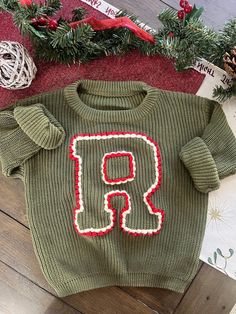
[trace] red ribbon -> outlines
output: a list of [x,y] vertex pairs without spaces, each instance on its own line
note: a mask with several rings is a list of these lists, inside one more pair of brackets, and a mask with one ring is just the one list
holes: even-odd
[[68,25],[75,29],[78,25],[85,24],[90,24],[94,31],[95,30],[103,30],[120,27],[126,27],[129,29],[137,36],[141,39],[147,41],[154,43],[155,41],[153,36],[144,30],[139,27],[132,21],[127,17],[121,17],[113,19],[109,19],[99,20],[93,17],[91,17],[78,21],[72,22]]

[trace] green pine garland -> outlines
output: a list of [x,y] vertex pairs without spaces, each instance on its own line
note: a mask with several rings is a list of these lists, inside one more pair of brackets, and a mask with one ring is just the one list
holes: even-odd
[[[70,20],[66,20],[61,17],[58,21],[53,20],[57,23],[56,29],[51,29],[45,25],[35,25],[32,21],[41,17],[51,17],[61,9],[61,0],[47,0],[39,4],[23,5],[17,0],[0,0],[0,10],[10,12],[13,16],[13,20],[15,24],[19,29],[23,36],[29,36],[36,52],[36,57],[48,61],[69,64],[77,62],[87,62],[91,60],[110,55],[118,55],[123,54],[133,49],[137,49],[142,53],[146,55],[152,55],[159,54],[175,59],[175,67],[177,71],[182,71],[194,65],[199,59],[203,58],[222,68],[223,68],[223,56],[226,51],[230,51],[236,44],[236,19],[229,20],[221,32],[217,33],[212,29],[204,25],[200,17],[204,9],[194,6],[192,11],[182,20],[178,18],[177,13],[174,9],[165,9],[158,17],[164,27],[157,32],[148,31],[155,37],[155,44],[142,40],[135,36],[133,32],[126,28],[118,28],[101,31],[95,31],[89,24],[81,24],[75,29],[70,27],[69,23],[82,20],[85,16],[86,12],[83,8],[75,8],[72,12],[72,16]],[[221,87],[216,87],[214,91],[214,96],[220,101],[225,100],[236,94],[236,82],[233,81],[232,86],[225,90]],[[140,27],[140,23],[135,15],[122,10],[117,13],[115,17],[127,16]]]
[[214,97],[218,100],[222,102],[223,102],[229,99],[234,96],[236,96],[236,81],[233,81],[231,86],[230,87],[225,89],[221,86],[216,86],[213,91],[213,97]]
[[[185,69],[190,67],[195,64],[197,60],[207,55],[210,47],[214,45],[217,39],[217,34],[212,30],[203,25],[203,22],[199,18],[202,12],[202,8],[198,9],[194,6],[192,11],[186,19],[182,20],[178,19],[176,12],[172,9],[168,9],[163,11],[159,16],[159,18],[163,25],[163,29],[159,32],[159,36],[163,39],[163,50],[161,51],[165,56],[172,57],[176,60],[175,66],[176,70],[181,71]],[[173,38],[169,36],[170,33],[173,34]]]

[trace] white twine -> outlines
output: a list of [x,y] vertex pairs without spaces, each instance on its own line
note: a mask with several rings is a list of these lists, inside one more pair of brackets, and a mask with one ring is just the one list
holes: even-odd
[[17,42],[9,41],[1,41],[0,44],[0,86],[9,89],[22,89],[27,88],[35,77],[37,70],[33,60],[24,46]]

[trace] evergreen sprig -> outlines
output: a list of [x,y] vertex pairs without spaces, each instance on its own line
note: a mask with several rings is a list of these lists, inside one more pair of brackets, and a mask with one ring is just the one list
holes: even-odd
[[[230,51],[236,44],[236,19],[233,19],[226,23],[224,27],[220,32],[216,32],[212,29],[204,25],[201,19],[203,8],[194,7],[191,13],[187,14],[183,20],[179,19],[175,10],[170,8],[166,9],[160,13],[158,17],[164,26],[156,32],[150,30],[148,32],[154,36],[155,40],[155,44],[139,39],[132,31],[127,28],[117,28],[100,31],[93,30],[91,26],[83,23],[75,28],[71,28],[69,23],[82,20],[87,12],[82,8],[76,8],[72,11],[72,15],[71,19],[65,19],[61,16],[57,21],[58,27],[54,30],[42,25],[34,26],[31,19],[43,17],[50,17],[57,13],[61,7],[61,0],[46,0],[39,4],[32,2],[32,4],[27,6],[21,6],[18,0],[0,0],[0,10],[10,12],[13,16],[13,21],[20,31],[25,36],[29,36],[35,48],[36,56],[47,61],[58,62],[68,64],[78,62],[87,62],[91,60],[109,55],[117,55],[123,54],[133,49],[137,49],[142,53],[146,55],[151,55],[160,54],[166,56],[175,60],[175,66],[178,72],[193,66],[201,57],[223,68],[223,56],[226,51]],[[216,87],[214,91],[214,96],[224,100],[236,94],[235,81],[233,85],[225,90],[221,87]],[[125,10],[120,10],[116,15],[116,17],[126,16],[138,26],[146,30],[145,25],[141,25],[141,23],[135,15],[130,13]]]
[[[195,6],[190,15],[183,21],[178,19],[177,15],[175,10],[169,8],[163,11],[158,17],[163,24],[163,28],[159,31],[159,35],[162,41],[161,49],[161,53],[166,56],[176,58],[175,66],[178,71],[181,71],[190,67],[195,64],[197,60],[209,54],[209,47],[215,44],[217,38],[217,34],[213,30],[209,28],[204,25],[200,18],[203,8],[197,9]],[[168,37],[171,32],[174,35],[170,38]]]
[[72,12],[73,15],[71,21],[75,21],[82,20],[84,17],[86,13],[86,10],[84,8],[80,7],[79,8],[73,9]]
[[62,5],[60,0],[45,0],[45,3],[38,6],[37,14],[39,15],[46,14],[47,16],[51,16],[55,14],[59,10],[61,9]]
[[174,32],[178,31],[181,25],[176,13],[176,11],[170,8],[168,8],[164,10],[159,14],[158,19],[162,22],[164,29],[163,27],[162,31],[169,32]]
[[220,30],[218,36],[217,40],[214,45],[213,44],[209,52],[208,61],[209,61],[222,68],[223,68],[223,56],[226,52],[231,50],[236,44],[236,19],[232,19],[225,23],[225,24],[222,30]]
[[19,1],[17,0],[9,0],[11,1],[5,0],[0,0],[0,10],[2,11],[6,11],[11,13],[16,11],[20,6],[19,5]]
[[218,101],[223,102],[229,99],[234,96],[236,96],[236,81],[233,81],[232,85],[229,87],[225,89],[221,86],[216,86],[213,91],[213,97],[217,99]]
[[61,23],[55,32],[51,30],[49,37],[50,44],[52,48],[56,48],[57,46],[62,48],[69,49],[74,46],[78,45],[80,43],[85,43],[90,41],[93,37],[95,32],[93,30],[90,25],[86,24],[82,26],[75,29],[71,28],[68,24],[64,23]]

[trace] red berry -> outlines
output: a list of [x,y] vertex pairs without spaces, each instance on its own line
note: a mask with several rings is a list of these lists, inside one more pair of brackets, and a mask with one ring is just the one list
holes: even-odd
[[52,30],[56,30],[58,26],[58,24],[56,20],[50,19],[52,20],[49,20],[48,24],[48,28]]
[[38,25],[43,26],[47,24],[47,19],[43,17],[39,17],[38,20]]
[[32,4],[32,0],[20,0],[20,4],[23,6],[31,6]]
[[32,18],[31,21],[32,26],[36,29],[39,30],[39,26],[38,19],[34,18]]
[[188,5],[184,7],[185,14],[186,13],[190,13],[191,12],[193,8],[191,4],[188,4]]
[[180,0],[180,4],[179,2],[180,6],[180,7],[185,8],[188,4],[189,6],[189,4],[188,0]]
[[178,13],[178,18],[182,20],[183,18],[184,20],[185,14],[184,10],[179,10]]
[[168,38],[169,37],[173,38],[174,37],[174,33],[173,32],[169,32],[168,34]]
[[32,18],[31,20],[31,24],[35,26],[39,25],[38,24],[38,20],[36,18]]

